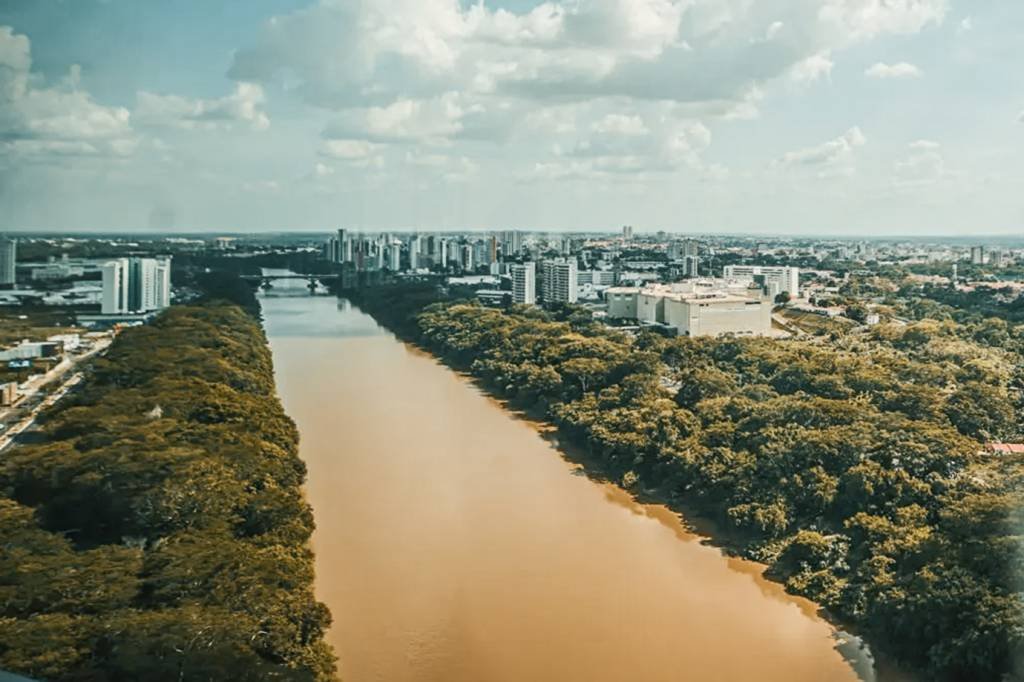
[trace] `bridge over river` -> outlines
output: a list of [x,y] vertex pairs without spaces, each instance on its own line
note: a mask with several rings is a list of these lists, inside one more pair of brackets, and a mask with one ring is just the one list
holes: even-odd
[[325,286],[340,279],[340,274],[302,274],[290,272],[283,273],[266,273],[259,275],[242,275],[241,279],[255,285],[264,290],[273,289],[273,282],[286,281],[306,281],[308,290],[315,291],[321,285]]

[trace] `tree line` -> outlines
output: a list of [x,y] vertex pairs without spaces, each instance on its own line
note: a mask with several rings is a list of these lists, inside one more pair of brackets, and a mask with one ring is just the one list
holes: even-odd
[[934,680],[1024,680],[1024,571],[1020,553],[1024,519],[1024,459],[1019,455],[994,456],[984,451],[984,441],[1021,437],[1020,356],[1012,351],[1024,333],[999,321],[965,332],[953,321],[924,320],[904,326],[886,325],[826,344],[822,339],[668,338],[652,334],[629,336],[594,323],[585,311],[567,308],[552,312],[531,308],[488,309],[471,302],[447,300],[430,287],[394,287],[353,292],[355,302],[454,366],[470,372],[513,403],[543,414],[623,485],[659,495],[680,510],[691,510],[714,519],[746,556],[764,562],[790,592],[812,598],[842,622],[864,634],[876,650]]
[[[52,680],[331,680],[335,671],[334,656],[322,637],[331,620],[327,608],[313,596],[313,558],[308,542],[315,524],[301,489],[306,472],[297,450],[298,432],[276,397],[270,353],[258,322],[235,304],[213,303],[169,308],[150,325],[123,331],[105,357],[97,360],[84,387],[46,416],[40,441],[9,450],[0,461],[0,669]],[[213,276],[210,291],[247,301],[251,293]]]

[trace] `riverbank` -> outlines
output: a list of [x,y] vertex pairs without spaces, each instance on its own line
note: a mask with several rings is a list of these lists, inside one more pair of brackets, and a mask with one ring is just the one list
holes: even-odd
[[[417,341],[450,365],[469,372],[516,405],[533,405],[570,440],[598,459],[611,478],[629,488],[653,490],[682,512],[681,500],[729,530],[730,545],[771,566],[771,574],[793,592],[811,598],[864,633],[888,655],[934,679],[999,679],[1013,668],[1018,642],[1012,623],[1020,619],[1019,596],[962,544],[966,527],[973,547],[990,542],[988,552],[1001,553],[1000,527],[973,515],[972,509],[1013,502],[958,486],[949,472],[969,467],[982,473],[970,459],[981,447],[939,420],[926,420],[860,402],[829,400],[813,395],[819,388],[778,373],[783,368],[800,369],[800,360],[775,361],[770,354],[804,352],[801,347],[763,342],[666,341],[644,336],[637,347],[612,333],[588,326],[587,321],[563,322],[539,311],[519,310],[510,314],[471,306],[430,305],[439,298],[427,290],[412,293],[364,291],[359,302],[403,336]],[[665,358],[680,357],[703,372],[686,381],[677,399],[666,401],[657,387]],[[898,403],[902,383],[878,383],[880,405]],[[845,377],[863,393],[874,379],[866,363]],[[745,375],[760,376],[738,397],[732,367],[746,362]],[[903,372],[935,372],[934,368],[902,356]],[[918,453],[894,467],[893,448]],[[824,361],[835,362],[824,349],[815,351]],[[700,354],[719,355],[710,365]],[[831,384],[825,390],[846,390],[842,384]],[[745,345],[750,356],[735,354]]]
[[663,506],[639,504],[621,487],[588,479],[530,424],[516,418],[474,384],[433,357],[402,342],[366,314],[344,301],[277,291],[263,298],[264,317],[282,400],[303,436],[300,452],[309,469],[307,496],[314,509],[317,597],[338,614],[328,636],[338,653],[342,677],[353,682],[472,682],[567,681],[616,682],[626,679],[672,682],[683,672],[696,679],[808,682],[857,680],[857,676],[839,651],[833,628],[816,616],[814,606],[761,577],[761,567],[706,546]]
[[[754,538],[714,519],[695,506],[688,505],[684,495],[665,486],[645,488],[638,485],[628,488],[622,485],[621,476],[608,468],[606,463],[579,444],[573,442],[535,406],[516,403],[506,393],[469,371],[444,362],[443,358],[411,339],[406,338],[402,341],[432,360],[441,364],[472,385],[512,417],[530,427],[556,450],[565,462],[573,466],[572,473],[583,475],[597,484],[614,487],[649,515],[670,527],[684,541],[696,540],[738,561],[744,572],[750,571],[784,591],[786,578],[771,573],[769,565],[750,556],[748,550]],[[836,629],[836,648],[861,679],[876,682],[918,682],[919,678],[882,656],[876,656],[853,628],[823,606],[803,597],[794,596],[794,603],[807,615],[823,619]]]
[[260,323],[232,304],[168,308],[153,324],[124,331],[73,397],[44,417],[42,443],[9,450],[0,464],[0,567],[0,667],[41,679],[85,679],[334,680],[334,658],[322,637],[331,615],[313,596],[312,514],[301,492],[306,470],[297,453],[298,432],[276,397],[271,356]]

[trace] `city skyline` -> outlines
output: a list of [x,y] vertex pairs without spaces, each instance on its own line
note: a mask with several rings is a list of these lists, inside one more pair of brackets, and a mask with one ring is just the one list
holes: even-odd
[[1014,66],[1024,8],[1007,1],[978,5],[956,0],[781,2],[768,7],[724,0],[630,0],[460,3],[455,0],[264,1],[219,8],[203,2],[144,10],[123,0],[67,2],[10,2],[0,13],[0,205],[10,230],[221,232],[311,231],[342,225],[358,231],[458,230],[613,231],[628,223],[643,231],[834,236],[1014,234],[1024,222],[1024,211],[1014,199],[1024,184],[1024,161],[1014,151],[1024,139],[1024,78]]

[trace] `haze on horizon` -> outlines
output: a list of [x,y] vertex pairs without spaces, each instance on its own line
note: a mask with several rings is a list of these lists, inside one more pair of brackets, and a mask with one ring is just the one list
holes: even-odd
[[774,0],[488,0],[255,0],[243,3],[181,2],[171,5],[119,0],[7,0],[0,16],[0,230],[238,231],[350,229],[479,229],[600,230],[631,224],[644,231],[865,235],[1014,234],[1024,226],[1024,69],[1024,4],[1013,0]]

